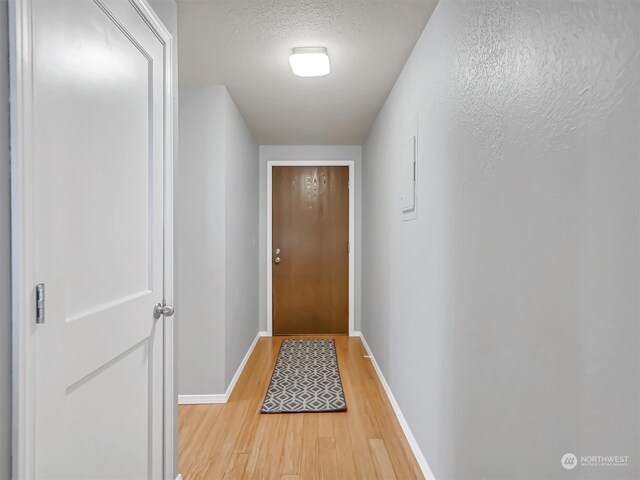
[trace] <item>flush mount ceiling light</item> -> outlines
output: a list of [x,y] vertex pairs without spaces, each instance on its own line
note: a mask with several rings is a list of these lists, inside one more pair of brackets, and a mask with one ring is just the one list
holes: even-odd
[[330,63],[326,47],[302,47],[292,49],[292,53],[289,58],[291,67],[294,74],[301,77],[314,77],[327,75],[330,71]]

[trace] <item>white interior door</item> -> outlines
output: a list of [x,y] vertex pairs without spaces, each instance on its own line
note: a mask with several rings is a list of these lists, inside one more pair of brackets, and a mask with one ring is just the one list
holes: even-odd
[[163,185],[165,145],[165,45],[150,24],[138,0],[19,0],[18,38],[29,45],[22,45],[22,52],[30,51],[32,57],[19,59],[25,64],[22,80],[24,144],[23,156],[24,292],[33,299],[36,284],[45,284],[45,324],[35,325],[35,299],[30,300],[27,335],[31,336],[31,385],[27,384],[27,406],[33,414],[21,433],[28,439],[23,452],[27,459],[23,474],[37,478],[84,479],[160,478],[163,474],[163,318],[154,319],[153,306],[163,300]]

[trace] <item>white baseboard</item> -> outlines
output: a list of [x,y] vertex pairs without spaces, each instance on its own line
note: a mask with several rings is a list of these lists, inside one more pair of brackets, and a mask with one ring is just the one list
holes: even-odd
[[252,352],[260,337],[265,336],[266,332],[258,332],[233,377],[225,393],[221,394],[210,394],[188,395],[178,395],[178,404],[218,404],[227,402]]
[[249,347],[248,350],[240,364],[229,385],[225,394],[225,402],[228,400],[246,364],[258,341],[261,336],[261,331],[256,336]]
[[215,404],[226,403],[227,399],[226,394],[200,394],[196,395],[178,395],[178,403],[182,405],[195,404]]
[[258,335],[262,337],[269,337],[272,335],[267,331],[260,331]]
[[426,459],[415,438],[400,408],[376,360],[361,331],[355,331],[354,336],[359,336],[369,356],[375,370],[381,382],[408,442],[424,475],[427,480],[435,480],[435,476],[429,466]]

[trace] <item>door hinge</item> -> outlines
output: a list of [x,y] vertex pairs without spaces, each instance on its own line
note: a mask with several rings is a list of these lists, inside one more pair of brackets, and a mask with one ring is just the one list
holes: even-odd
[[349,241],[347,247],[348,245],[348,253],[350,253],[350,243]]
[[44,283],[39,283],[41,284],[36,285],[36,324],[45,324],[45,287]]

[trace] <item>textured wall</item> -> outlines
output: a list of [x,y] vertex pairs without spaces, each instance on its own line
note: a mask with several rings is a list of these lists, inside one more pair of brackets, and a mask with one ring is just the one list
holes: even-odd
[[267,295],[266,291],[267,279],[266,273],[267,211],[267,161],[349,160],[353,160],[355,164],[355,286],[355,309],[354,324],[356,331],[360,330],[361,318],[361,203],[362,147],[358,146],[336,146],[322,145],[318,146],[300,145],[262,145],[260,149],[259,174],[259,212],[260,232],[259,255],[259,303],[260,331],[267,331]]
[[[418,441],[437,478],[639,478],[639,355],[640,83],[640,3],[633,0],[538,1],[441,0],[366,140],[363,151],[363,302],[362,329]],[[418,219],[412,222],[400,222],[395,162],[412,117],[419,114]],[[629,467],[561,467],[560,458],[567,451],[579,455],[630,455]]]
[[8,70],[8,42],[7,1],[3,0],[0,4],[0,479],[10,479],[11,465],[11,296],[10,241],[10,176],[9,133],[9,93]]

